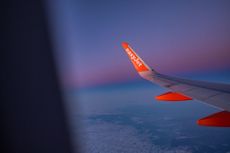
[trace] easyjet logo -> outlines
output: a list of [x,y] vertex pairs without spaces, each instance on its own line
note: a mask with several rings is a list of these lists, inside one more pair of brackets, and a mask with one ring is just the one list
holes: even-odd
[[125,50],[129,56],[132,61],[139,67],[143,64],[142,63],[136,55],[132,53],[133,52],[129,50],[131,49],[127,48]]

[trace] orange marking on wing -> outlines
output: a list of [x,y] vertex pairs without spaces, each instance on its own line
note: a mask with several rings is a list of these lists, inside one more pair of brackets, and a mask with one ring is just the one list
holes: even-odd
[[198,120],[197,123],[199,125],[206,126],[210,126],[225,127],[230,127],[230,112],[226,111],[221,111],[223,112],[219,112],[206,117]]
[[136,71],[140,72],[147,71],[149,70],[141,60],[132,49],[129,45],[128,43],[124,42],[123,41],[122,46],[130,59],[136,70]]
[[128,48],[129,44],[127,42],[123,42],[122,45],[122,46],[124,49]]
[[189,97],[177,92],[169,92],[165,93],[155,97],[156,100],[165,101],[180,101],[191,100],[193,99]]

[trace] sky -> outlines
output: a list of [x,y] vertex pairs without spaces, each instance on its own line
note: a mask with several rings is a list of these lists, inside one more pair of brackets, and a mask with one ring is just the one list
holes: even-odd
[[195,0],[191,1],[183,0],[179,1],[163,0],[96,0],[49,0],[48,7],[50,26],[53,36],[53,41],[56,51],[56,59],[63,84],[68,87],[86,87],[126,82],[140,78],[135,71],[122,48],[120,44],[124,41],[128,42],[132,47],[144,60],[148,65],[161,73],[180,76],[217,76],[213,80],[223,79],[227,80],[230,76],[230,8],[230,2],[226,0]]

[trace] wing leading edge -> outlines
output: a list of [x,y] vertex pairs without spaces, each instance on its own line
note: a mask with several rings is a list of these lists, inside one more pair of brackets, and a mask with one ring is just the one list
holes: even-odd
[[182,101],[194,99],[205,103],[218,108],[222,110],[221,112],[211,115],[201,119],[196,122],[200,125],[209,126],[213,126],[230,127],[230,84],[223,84],[206,82],[200,81],[190,80],[174,77],[173,77],[158,73],[158,72],[150,68],[137,54],[130,46],[127,42],[123,42],[122,45],[129,58],[134,66],[134,67],[141,77],[153,83],[157,84],[170,90],[171,91],[155,97],[157,100],[170,101],[176,102],[177,101]]

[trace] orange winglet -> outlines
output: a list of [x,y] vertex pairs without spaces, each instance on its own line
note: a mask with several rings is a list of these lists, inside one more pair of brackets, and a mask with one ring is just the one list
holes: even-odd
[[191,100],[193,99],[189,97],[177,92],[169,92],[165,93],[155,97],[156,100],[165,101],[182,101]]
[[224,127],[230,127],[230,112],[226,111],[221,111],[223,112],[219,112],[206,117],[198,120],[197,123],[198,125],[205,126],[209,126]]
[[127,54],[135,68],[137,72],[149,71],[150,69],[141,59],[134,51],[129,45],[127,42],[123,42],[122,45],[123,48]]

